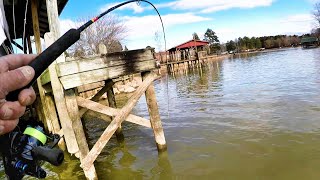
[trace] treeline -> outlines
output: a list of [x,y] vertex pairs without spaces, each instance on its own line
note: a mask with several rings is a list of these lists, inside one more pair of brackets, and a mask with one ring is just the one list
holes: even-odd
[[241,38],[241,37],[233,41],[233,40],[227,42],[226,45],[226,50],[230,52],[231,51],[240,51],[238,52],[246,51],[255,50],[263,48],[268,49],[275,48],[288,47],[297,46],[300,44],[301,38],[303,36],[291,35],[293,36],[282,35],[278,35],[276,36],[252,37],[251,38],[244,36],[246,37]]

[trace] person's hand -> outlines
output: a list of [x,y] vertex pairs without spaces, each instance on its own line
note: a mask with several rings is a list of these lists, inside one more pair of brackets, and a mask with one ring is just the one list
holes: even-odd
[[18,101],[11,102],[5,100],[6,96],[10,92],[22,88],[28,84],[33,78],[35,73],[33,68],[27,65],[37,56],[35,55],[18,54],[20,55],[9,55],[0,57],[0,136],[11,131],[17,126],[20,117],[24,114],[27,105],[31,105],[35,101],[36,97],[34,90],[32,88],[25,89],[20,92],[18,97]]

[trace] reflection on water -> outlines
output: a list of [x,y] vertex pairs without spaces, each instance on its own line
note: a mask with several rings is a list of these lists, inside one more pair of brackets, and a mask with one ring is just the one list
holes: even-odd
[[[299,49],[290,49],[282,51],[254,54],[209,63],[201,68],[190,68],[188,74],[176,72],[175,76],[164,77],[155,82],[159,107],[168,146],[168,153],[158,156],[152,130],[124,122],[123,128],[126,139],[123,144],[117,143],[116,138],[112,138],[95,163],[100,179],[238,179],[320,179],[320,133],[319,129],[320,125],[320,49],[303,50]],[[51,169],[52,178],[69,179],[83,179],[84,177],[77,161],[69,157],[62,167]],[[90,145],[94,143],[107,125],[101,120],[92,120],[86,123]],[[143,96],[134,110],[134,114],[148,118],[147,107]],[[168,114],[168,105],[170,109]]]

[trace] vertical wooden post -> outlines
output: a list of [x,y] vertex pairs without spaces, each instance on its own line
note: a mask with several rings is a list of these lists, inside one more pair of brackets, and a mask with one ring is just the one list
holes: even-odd
[[[155,139],[157,146],[159,152],[166,151],[167,147],[165,138],[159,112],[156,98],[155,91],[153,83],[151,83],[147,89],[145,93],[146,101],[147,101],[148,109],[150,116],[150,120],[151,124],[155,137]],[[142,73],[142,78],[144,79],[151,73],[149,72],[146,72]]]
[[[67,145],[68,151],[71,154],[75,154],[79,152],[79,148],[77,143],[75,134],[72,127],[72,123],[70,118],[68,114],[67,108],[65,102],[64,94],[64,90],[58,78],[55,66],[57,65],[54,63],[49,66],[49,71],[51,82],[52,89],[54,97],[55,102],[63,131],[64,137]],[[49,28],[53,35],[51,35],[52,39],[50,39],[48,33],[46,36],[46,43],[47,47],[52,44],[53,41],[57,39],[60,35],[58,15],[57,0],[46,0],[47,11],[49,24]],[[65,57],[61,56],[57,59],[61,58],[61,62],[65,61]]]
[[[47,11],[49,27],[51,33],[52,31],[53,35],[53,39],[54,41],[58,39],[60,36],[60,25],[58,17],[58,13],[57,0],[46,0]],[[65,58],[63,53],[62,55],[58,57],[56,61],[59,63],[60,62],[65,62]]]
[[32,0],[31,3],[32,16],[33,24],[34,35],[36,48],[37,53],[41,53],[42,49],[41,47],[40,34],[39,26],[38,11],[38,1],[36,0]]
[[[44,121],[47,123],[48,130],[51,132],[56,132],[56,131],[53,130],[59,128],[57,132],[59,131],[60,130],[59,126],[54,128],[51,124],[55,124],[59,121],[58,120],[56,113],[54,104],[51,103],[51,98],[46,95],[42,86],[42,84],[40,78],[37,81],[41,102],[42,106],[39,108],[43,108]],[[35,42],[36,46],[36,50],[38,54],[42,52],[40,37],[39,23],[38,18],[38,4],[37,0],[32,0],[31,3],[32,14],[33,24]]]
[[[115,102],[115,97],[113,89],[113,84],[114,84],[112,80],[110,79],[111,80],[107,80],[106,83],[105,83],[107,87],[109,87],[107,91],[107,95],[109,107],[116,108],[117,108],[116,101]],[[121,124],[116,131],[115,133],[117,138],[118,142],[123,142],[124,140],[124,136],[123,134]],[[112,119],[113,121],[113,116]]]
[[[78,144],[80,152],[80,161],[82,164],[83,159],[86,157],[89,152],[89,148],[86,139],[81,120],[79,115],[79,111],[78,107],[74,90],[66,90],[65,95],[66,107],[68,111],[70,118],[72,122],[72,126],[74,130]],[[87,179],[94,180],[92,179],[97,179],[97,176],[96,171],[94,166],[91,166],[88,170],[84,170],[85,175]]]
[[58,13],[57,0],[46,0],[47,11],[49,27],[50,28],[50,32],[52,32],[54,37],[56,38],[55,40],[60,37],[60,25],[58,17]]
[[33,53],[32,48],[30,36],[27,37],[28,49],[28,53],[31,54]]
[[49,129],[45,121],[46,119],[46,117],[45,117],[42,105],[41,100],[40,98],[37,98],[33,104],[32,106],[34,106],[36,110],[36,114],[37,116],[36,118],[42,122],[44,124],[45,128],[45,129]]
[[[72,127],[72,123],[67,110],[64,97],[64,90],[58,78],[55,66],[57,64],[55,63],[54,63],[49,66],[49,71],[51,82],[52,90],[54,97],[55,103],[59,117],[61,125],[63,130],[64,136],[68,151],[71,154],[75,154],[79,152],[79,148],[77,143],[75,134]],[[45,41],[47,46],[49,46],[53,41],[50,37],[50,33],[46,33],[45,36]]]

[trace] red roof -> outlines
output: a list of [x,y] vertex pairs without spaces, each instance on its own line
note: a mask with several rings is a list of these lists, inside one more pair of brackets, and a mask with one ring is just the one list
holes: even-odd
[[206,41],[196,40],[190,40],[184,43],[174,47],[168,50],[170,51],[178,49],[184,49],[194,47],[204,46],[209,44],[210,43]]

